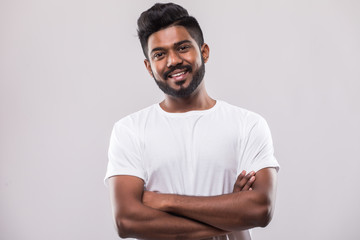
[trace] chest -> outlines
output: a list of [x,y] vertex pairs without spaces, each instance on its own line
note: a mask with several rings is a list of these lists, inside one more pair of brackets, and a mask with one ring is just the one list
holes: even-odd
[[233,184],[239,163],[239,131],[237,127],[229,122],[221,119],[209,119],[198,117],[200,118],[182,119],[164,119],[163,121],[155,123],[150,127],[146,129],[144,136],[144,142],[143,163],[146,170],[148,179],[147,184],[152,190],[172,192],[197,195],[205,190],[206,186],[214,182],[221,183],[218,188],[214,187],[207,189],[205,194],[219,194],[218,191],[224,191],[224,186]]

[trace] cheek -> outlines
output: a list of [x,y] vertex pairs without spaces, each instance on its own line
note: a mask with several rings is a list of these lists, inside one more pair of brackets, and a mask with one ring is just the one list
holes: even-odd
[[163,64],[162,64],[158,62],[156,64],[152,64],[151,70],[152,68],[153,73],[155,76],[159,75],[161,76],[164,71],[164,69]]
[[158,68],[153,68],[153,73],[156,77],[161,76],[163,75],[160,73],[162,73],[160,69]]
[[201,58],[198,58],[194,63],[194,64],[197,70],[198,69],[199,69],[202,63]]
[[201,60],[201,56],[199,52],[195,51],[196,52],[192,52],[192,53],[185,56],[184,55],[184,59],[186,62],[194,64],[194,65],[196,68],[200,67],[202,62]]

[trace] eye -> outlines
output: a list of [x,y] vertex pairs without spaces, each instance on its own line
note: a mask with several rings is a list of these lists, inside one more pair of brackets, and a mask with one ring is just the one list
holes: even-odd
[[157,52],[153,54],[153,59],[158,59],[164,56],[164,53],[162,52]]
[[190,47],[190,45],[183,45],[179,47],[179,51],[183,52],[187,51]]

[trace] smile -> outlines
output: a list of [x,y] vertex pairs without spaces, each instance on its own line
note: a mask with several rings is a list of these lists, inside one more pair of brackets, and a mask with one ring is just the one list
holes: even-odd
[[172,68],[168,71],[165,72],[164,75],[163,74],[165,80],[169,78],[173,80],[177,80],[179,78],[186,77],[188,73],[192,72],[192,67],[189,65],[184,65],[182,66],[176,66]]
[[179,72],[169,75],[169,79],[171,79],[177,83],[182,81],[183,83],[186,80],[188,73],[187,71],[182,71],[180,72]]
[[177,73],[176,73],[172,75],[168,76],[172,78],[180,76],[186,73],[185,71]]
[[176,82],[183,81],[185,81],[188,75],[189,70],[187,68],[183,69],[185,68],[181,69],[177,69],[173,71],[168,74],[168,78]]

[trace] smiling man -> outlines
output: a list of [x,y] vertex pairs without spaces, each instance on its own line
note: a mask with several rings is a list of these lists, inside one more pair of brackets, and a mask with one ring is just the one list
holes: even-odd
[[145,57],[144,61],[146,68],[166,97],[163,101],[123,118],[115,124],[110,140],[108,169],[105,178],[109,185],[114,218],[120,238],[151,239],[251,239],[250,229],[256,227],[265,227],[270,221],[274,210],[278,164],[274,156],[271,135],[266,122],[260,115],[212,98],[207,94],[204,81],[205,65],[209,58],[209,47],[204,41],[201,29],[195,18],[191,17],[185,9],[177,4],[156,4],[148,10],[142,13],[138,21],[138,33]]
[[[151,49],[149,56],[150,60],[146,59],[145,64],[148,70],[153,76],[161,90],[166,94],[175,97],[185,98],[190,96],[197,88],[202,81],[205,73],[204,58],[207,60],[209,52],[209,48],[206,44],[202,44],[201,49],[194,39],[191,36],[185,27],[175,25],[154,33],[148,38],[148,48]],[[198,56],[205,56],[202,58]]]

